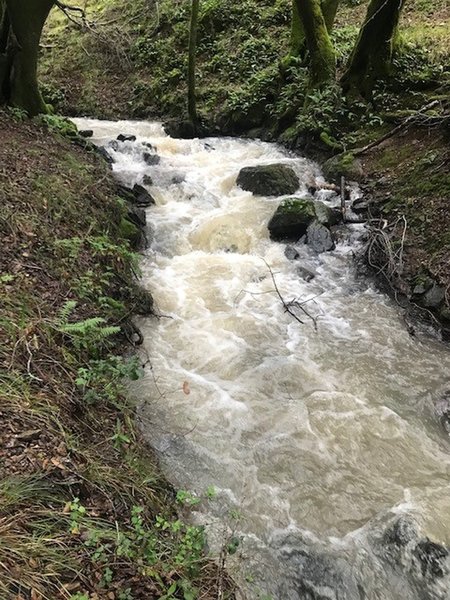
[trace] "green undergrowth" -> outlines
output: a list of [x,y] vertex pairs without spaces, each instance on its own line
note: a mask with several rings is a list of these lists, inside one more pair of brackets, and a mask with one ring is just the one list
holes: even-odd
[[[209,129],[229,133],[247,133],[303,145],[307,136],[315,138],[320,145],[331,153],[345,150],[376,138],[382,128],[385,114],[404,109],[415,110],[427,103],[431,94],[447,95],[449,82],[449,54],[448,11],[444,3],[412,0],[405,9],[401,25],[402,35],[392,80],[378,87],[371,105],[355,102],[348,104],[342,97],[339,86],[313,93],[307,91],[307,70],[300,60],[287,59],[290,33],[291,0],[247,0],[237,3],[230,0],[206,0],[200,3],[200,14],[197,67],[198,104],[201,117]],[[64,112],[106,117],[178,118],[186,106],[186,87],[189,2],[185,0],[171,1],[121,3],[90,0],[87,5],[88,28],[78,28],[56,9],[47,29],[46,44],[42,57],[41,72],[47,100]],[[333,36],[340,75],[352,49],[365,13],[366,1],[342,0]]]
[[130,321],[131,314],[151,312],[152,298],[136,286],[139,257],[121,232],[127,209],[119,198],[106,163],[94,153],[79,148],[56,132],[66,127],[56,120],[45,124],[22,121],[19,113],[0,114],[0,127],[3,141],[0,151],[0,233],[2,241],[0,260],[0,291],[2,302],[0,325],[0,599],[67,600],[179,598],[186,600],[217,597],[217,580],[221,580],[224,597],[233,597],[226,575],[205,557],[204,529],[190,525],[186,519],[185,496],[176,496],[163,478],[153,457],[137,433],[133,405],[125,395],[127,381],[140,378],[144,372],[129,343],[136,331]]

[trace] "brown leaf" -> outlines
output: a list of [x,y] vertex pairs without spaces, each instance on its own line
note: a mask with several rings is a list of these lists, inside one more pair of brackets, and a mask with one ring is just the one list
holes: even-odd
[[189,383],[188,381],[184,381],[183,386],[183,388],[182,388],[185,395],[189,395],[190,393],[190,388]]

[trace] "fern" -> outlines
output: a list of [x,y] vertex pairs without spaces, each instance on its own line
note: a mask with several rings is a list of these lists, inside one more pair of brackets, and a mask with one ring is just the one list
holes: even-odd
[[120,332],[120,327],[107,325],[107,321],[102,317],[92,317],[84,320],[71,323],[67,323],[67,318],[74,307],[73,302],[69,307],[65,306],[60,314],[60,319],[57,325],[58,331],[70,337],[73,344],[78,350],[84,350],[94,354],[98,353],[99,346],[102,346],[105,341],[112,336]]
[[64,304],[59,313],[58,318],[58,325],[62,326],[66,324],[70,315],[73,311],[77,305],[77,302],[73,300],[69,300]]

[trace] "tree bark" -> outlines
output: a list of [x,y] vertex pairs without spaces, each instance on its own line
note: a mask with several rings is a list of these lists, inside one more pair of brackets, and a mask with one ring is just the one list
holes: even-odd
[[0,32],[0,101],[25,110],[31,116],[48,111],[40,93],[37,78],[37,72],[39,45],[43,27],[55,0],[1,0],[0,11],[2,18]]
[[195,71],[196,67],[196,55],[198,28],[199,6],[199,0],[192,0],[189,41],[188,60],[188,116],[195,130],[198,124],[198,120],[196,98],[196,75]]
[[374,86],[377,80],[385,78],[390,74],[400,14],[406,0],[371,0],[355,46],[341,81],[344,93],[348,95],[359,96],[367,100],[371,99]]
[[319,0],[295,0],[305,35],[306,43],[310,59],[310,88],[319,87],[328,82],[333,81],[335,77],[336,63],[335,55]]
[[[291,35],[290,42],[290,56],[299,57],[304,57],[307,49],[305,33],[296,0],[292,0],[292,7]],[[328,33],[330,34],[333,28],[340,0],[321,0],[321,7]]]

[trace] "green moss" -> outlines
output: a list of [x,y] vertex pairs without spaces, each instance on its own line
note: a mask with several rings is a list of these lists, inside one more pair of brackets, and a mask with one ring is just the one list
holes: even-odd
[[285,214],[292,214],[301,215],[306,217],[315,218],[315,213],[314,202],[309,198],[289,198],[282,202],[278,209],[279,212]]

